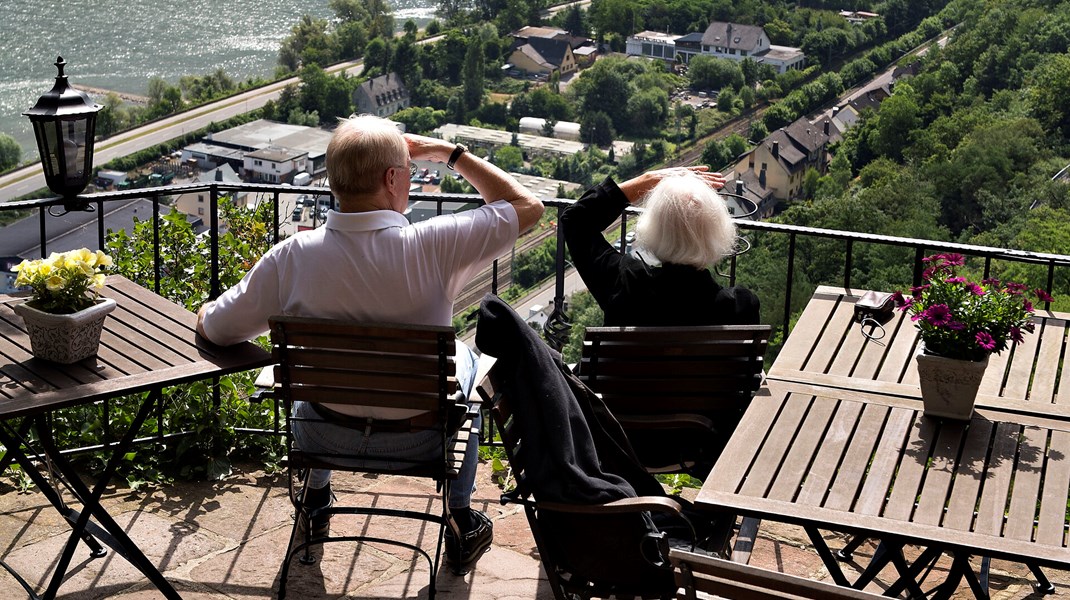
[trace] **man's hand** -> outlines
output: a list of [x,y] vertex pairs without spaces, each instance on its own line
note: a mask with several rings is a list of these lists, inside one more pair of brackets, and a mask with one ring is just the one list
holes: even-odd
[[722,189],[727,180],[721,173],[710,171],[709,167],[705,165],[698,166],[665,168],[646,172],[619,185],[620,190],[627,196],[629,202],[634,204],[640,200],[648,193],[662,180],[669,177],[688,175],[696,176],[714,190]]
[[204,315],[210,303],[205,303],[207,304],[202,305],[197,314],[197,319],[196,330],[198,334],[206,339],[208,339],[204,331],[203,325]]
[[410,156],[410,160],[426,160],[443,163],[446,163],[455,147],[455,144],[436,138],[412,134],[404,134],[404,138],[408,146]]

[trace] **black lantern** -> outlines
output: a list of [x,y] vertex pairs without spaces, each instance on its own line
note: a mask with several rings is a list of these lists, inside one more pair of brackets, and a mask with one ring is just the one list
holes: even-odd
[[65,199],[64,205],[67,210],[84,209],[86,204],[75,202],[74,198],[84,190],[92,173],[96,113],[103,107],[92,102],[86,94],[70,87],[63,71],[66,62],[59,56],[55,64],[58,69],[54,87],[38,99],[36,105],[23,114],[29,117],[32,123],[47,185],[52,191]]

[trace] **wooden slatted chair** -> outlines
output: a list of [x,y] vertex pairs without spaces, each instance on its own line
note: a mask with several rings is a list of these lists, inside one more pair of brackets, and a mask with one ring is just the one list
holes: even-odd
[[672,573],[667,562],[658,566],[649,560],[651,556],[665,556],[668,550],[667,538],[649,538],[625,554],[634,561],[626,564],[617,563],[621,549],[620,537],[610,539],[609,535],[635,530],[633,526],[647,512],[658,512],[677,517],[693,537],[693,530],[682,515],[679,503],[666,496],[644,496],[597,504],[584,505],[542,501],[529,484],[525,467],[525,448],[509,397],[502,392],[497,372],[493,367],[477,388],[484,406],[488,407],[500,434],[516,486],[515,490],[502,495],[502,504],[518,503],[523,506],[545,571],[555,599],[562,600],[617,597],[622,598],[672,598]]
[[[292,558],[302,552],[301,562],[309,564],[315,561],[309,550],[314,545],[337,541],[385,543],[407,548],[425,557],[430,567],[429,597],[433,598],[445,527],[453,526],[447,507],[449,485],[458,475],[468,437],[477,433],[471,431],[471,417],[455,379],[455,337],[452,328],[350,323],[336,320],[279,316],[269,319],[273,354],[278,363],[275,369],[275,391],[283,400],[287,415],[287,440],[291,501],[308,522],[322,514],[379,515],[416,519],[439,525],[434,556],[414,543],[369,536],[331,536],[312,538],[312,527],[305,528],[304,539],[297,539],[300,518],[296,519],[280,578],[279,599],[283,599]],[[416,431],[430,429],[442,433],[442,452],[431,461],[391,460],[404,465],[399,470],[374,465],[356,466],[364,457],[357,455],[330,455],[307,452],[295,446],[292,432],[294,417],[291,409],[294,401],[369,407],[385,407],[427,411],[406,421],[371,421],[371,427],[394,431]],[[438,514],[380,507],[336,506],[309,511],[302,506],[295,488],[295,474],[303,471],[305,486],[311,467],[370,473],[396,473],[434,479],[441,493],[442,510]],[[379,462],[390,458],[377,455]]]
[[764,379],[763,360],[771,330],[767,324],[685,327],[594,327],[586,330],[578,372],[582,381],[599,394],[624,428],[642,463],[653,473],[685,472],[702,480],[707,476],[716,458]]
[[[767,324],[684,327],[593,327],[586,330],[578,372],[580,379],[599,395],[623,427],[643,465],[652,473],[685,473],[704,480],[764,379],[763,361],[771,329]],[[749,561],[760,519],[742,518],[732,549],[728,549],[735,518],[721,519],[705,546],[744,564]]]
[[779,599],[788,600],[824,600],[828,599],[859,600],[871,600],[884,597],[872,593],[741,564],[687,551],[671,549],[669,556],[674,568],[675,579],[678,587],[677,598],[681,600],[691,600],[711,598],[723,598],[737,600]]

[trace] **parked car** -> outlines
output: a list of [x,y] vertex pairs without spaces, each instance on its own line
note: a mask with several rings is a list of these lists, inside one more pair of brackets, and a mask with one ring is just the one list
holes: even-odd
[[304,215],[304,208],[299,205],[294,210],[292,214],[292,221],[301,221]]
[[324,207],[320,207],[318,215],[320,220],[327,220],[328,208]]

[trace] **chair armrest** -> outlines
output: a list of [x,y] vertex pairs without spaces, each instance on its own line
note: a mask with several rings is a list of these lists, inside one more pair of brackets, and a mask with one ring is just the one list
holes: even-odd
[[605,503],[587,505],[537,501],[536,504],[539,510],[583,514],[623,514],[647,511],[660,512],[678,516],[684,516],[679,503],[669,497],[655,496],[642,496],[631,498],[627,498]]
[[717,432],[713,421],[706,416],[692,413],[668,413],[670,414],[646,415],[616,415],[618,421],[627,429],[677,429],[683,428]]

